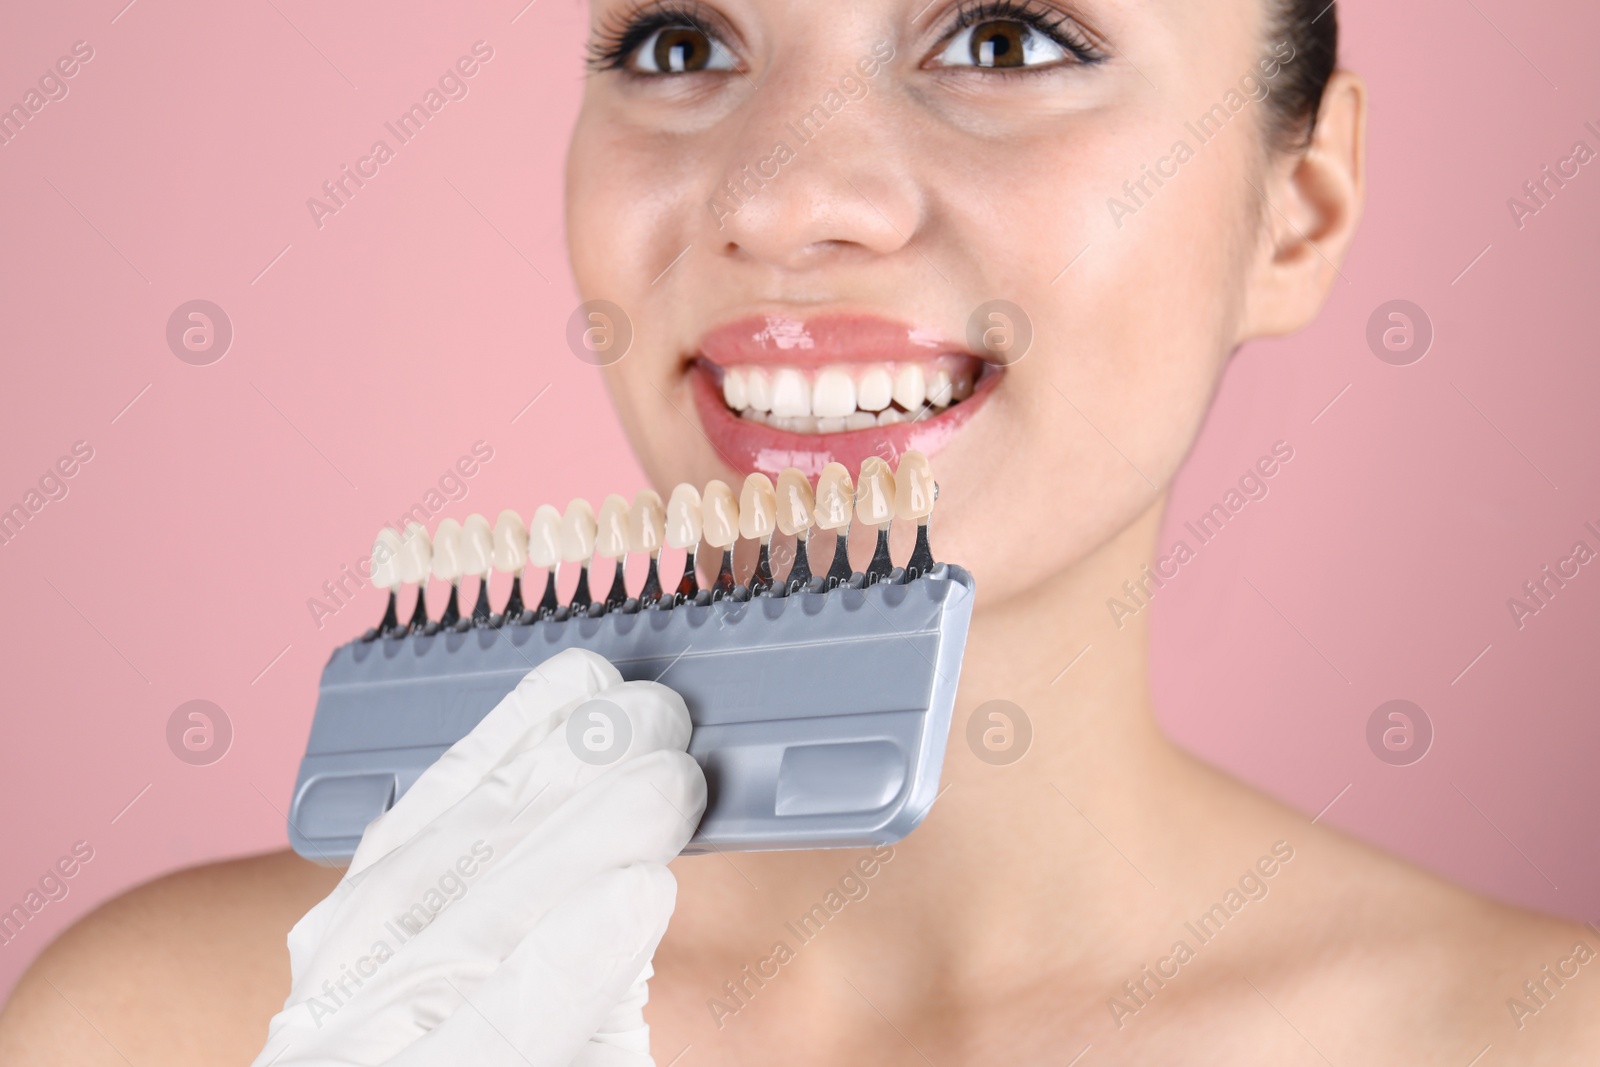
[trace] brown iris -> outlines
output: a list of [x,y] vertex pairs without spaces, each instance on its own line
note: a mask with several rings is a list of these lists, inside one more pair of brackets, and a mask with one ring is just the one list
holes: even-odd
[[658,34],[654,47],[654,59],[658,70],[665,72],[692,72],[704,70],[712,57],[712,46],[705,34],[693,27],[667,27]]
[[970,52],[974,64],[981,67],[1019,67],[1024,65],[1024,42],[1029,29],[1023,23],[1007,20],[996,20],[979,23],[973,27],[970,37]]

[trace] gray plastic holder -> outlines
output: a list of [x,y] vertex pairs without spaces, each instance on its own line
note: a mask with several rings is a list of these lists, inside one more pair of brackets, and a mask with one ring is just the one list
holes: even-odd
[[961,567],[942,563],[930,574],[908,582],[733,600],[493,628],[352,642],[335,649],[322,675],[318,703],[287,819],[291,846],[303,857],[334,866],[349,861],[368,822],[385,812],[445,750],[471,730],[536,665],[569,647],[587,648],[612,662],[626,680],[658,680],[683,696],[694,724],[688,751],[706,772],[708,808],[685,853],[873,846],[898,842],[921,822],[937,794],[974,594],[972,576]]

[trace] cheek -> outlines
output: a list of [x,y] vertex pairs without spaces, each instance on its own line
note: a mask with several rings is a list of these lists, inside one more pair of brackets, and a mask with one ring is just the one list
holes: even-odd
[[[1032,581],[1093,551],[1156,503],[1192,445],[1230,350],[1248,263],[1245,255],[1254,215],[1237,161],[1220,150],[1191,162],[1119,230],[1112,222],[1106,202],[1149,156],[1142,139],[1088,128],[1073,137],[1019,146],[1005,182],[969,150],[962,156],[974,162],[942,171],[940,203],[951,205],[950,253],[978,267],[970,291],[1003,297],[1021,306],[1033,326],[1034,344],[967,430],[935,460],[944,495],[938,515],[936,553],[973,569],[990,604],[1026,589]],[[1003,199],[984,189],[1006,188]]]

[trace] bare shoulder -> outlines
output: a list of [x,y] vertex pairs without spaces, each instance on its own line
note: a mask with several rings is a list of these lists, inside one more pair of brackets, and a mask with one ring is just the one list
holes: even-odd
[[1391,1062],[1372,1053],[1378,1048],[1400,1051],[1394,1063],[1467,1062],[1492,1047],[1496,1061],[1534,1065],[1600,1062],[1600,936],[1593,928],[1493,901],[1335,832],[1303,836],[1302,884],[1286,896],[1281,935],[1267,982],[1252,996],[1271,999],[1274,1010],[1288,1019],[1313,1017],[1323,1020],[1323,1052],[1338,1061]]
[[249,1063],[265,1040],[266,1026],[289,992],[289,970],[285,938],[297,920],[334,887],[341,872],[318,866],[286,851],[192,868],[164,876],[113,899],[78,922],[50,945],[22,978],[0,1017],[0,1062],[18,1067],[49,1063],[99,1064],[162,1063],[171,1065]]

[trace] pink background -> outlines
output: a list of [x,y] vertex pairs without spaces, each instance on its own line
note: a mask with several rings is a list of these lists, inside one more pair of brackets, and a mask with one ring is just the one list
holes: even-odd
[[[6,402],[0,426],[0,508],[16,503],[75,441],[88,440],[95,456],[0,554],[6,681],[0,768],[0,905],[10,907],[76,841],[89,840],[96,856],[0,956],[0,991],[67,923],[121,890],[178,866],[285,846],[284,814],[325,657],[379,614],[374,592],[317,629],[305,601],[367,551],[377,525],[412,504],[480,438],[495,449],[454,514],[635,489],[641,482],[592,369],[572,358],[562,338],[576,300],[566,271],[560,211],[562,158],[580,87],[583,7],[568,1],[430,4],[71,2],[10,5],[0,19],[0,103],[11,104],[80,39],[95,56],[0,154],[0,335]],[[1296,457],[1155,601],[1156,681],[1163,720],[1182,743],[1313,815],[1338,796],[1323,818],[1489,894],[1576,917],[1600,918],[1595,816],[1600,807],[1600,563],[1591,564],[1519,632],[1505,600],[1600,522],[1595,293],[1600,290],[1600,165],[1590,165],[1519,232],[1505,201],[1600,123],[1600,12],[1592,4],[1430,1],[1347,7],[1345,62],[1365,73],[1373,94],[1369,212],[1325,315],[1305,335],[1243,352],[1175,493],[1167,544],[1280,438]],[[319,231],[304,205],[479,38],[495,49],[469,86]],[[1421,704],[1437,730],[1432,752],[1411,767],[1389,767],[1368,751],[1364,727],[1374,707],[1397,696]],[[1369,314],[1396,297],[1420,303],[1437,331],[1430,352],[1411,367],[1380,363],[1364,342]],[[166,746],[167,717],[197,697],[223,706],[236,732],[229,753],[212,766],[186,766]],[[221,304],[237,334],[220,363],[190,367],[166,348],[167,317],[194,297]]]

